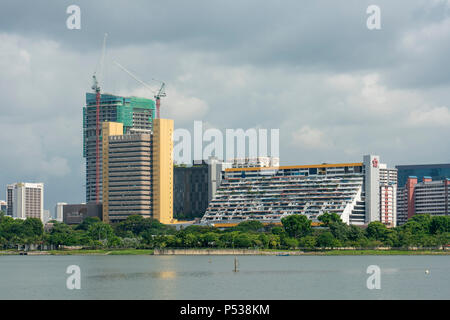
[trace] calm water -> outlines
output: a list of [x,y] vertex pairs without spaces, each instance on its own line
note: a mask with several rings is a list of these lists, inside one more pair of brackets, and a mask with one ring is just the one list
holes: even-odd
[[[234,256],[0,256],[0,299],[450,299],[450,257],[446,256],[238,256],[239,272],[233,272]],[[70,265],[78,265],[81,269],[81,290],[67,290],[66,285],[66,268]],[[381,290],[367,290],[366,281],[369,276],[366,272],[368,265],[378,265],[381,269]],[[428,268],[429,274],[424,273]]]

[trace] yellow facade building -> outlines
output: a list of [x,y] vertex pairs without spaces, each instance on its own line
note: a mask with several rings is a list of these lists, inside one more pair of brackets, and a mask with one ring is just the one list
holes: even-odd
[[103,158],[102,167],[103,189],[103,222],[121,221],[131,215],[138,214],[146,218],[151,217],[165,224],[174,223],[173,216],[173,120],[167,119],[153,119],[153,132],[133,132],[123,135],[123,127],[121,123],[109,122],[102,123],[102,152]]
[[162,223],[169,224],[173,222],[173,134],[174,122],[170,119],[154,119],[153,125],[152,148],[153,163],[152,165],[153,175],[153,217]]

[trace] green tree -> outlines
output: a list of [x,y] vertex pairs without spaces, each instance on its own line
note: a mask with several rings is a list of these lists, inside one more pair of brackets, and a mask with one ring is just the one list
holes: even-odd
[[320,234],[317,239],[317,244],[321,247],[338,247],[340,246],[340,242],[335,238],[331,232],[327,231]]
[[203,246],[210,247],[216,247],[219,240],[219,235],[214,232],[207,232],[201,237]]
[[439,234],[447,232],[450,232],[450,216],[433,216],[430,225],[430,232],[433,234]]
[[286,246],[288,248],[294,249],[298,247],[299,245],[299,241],[295,238],[288,237],[284,237],[282,240],[282,245]]
[[254,220],[250,220],[248,221],[244,221],[238,224],[235,228],[236,231],[246,232],[250,232],[251,231],[256,232],[263,229],[265,227],[264,226],[260,221]]
[[86,217],[82,222],[75,227],[75,230],[82,230],[87,231],[91,225],[95,223],[100,222],[100,219],[97,217]]
[[304,248],[311,248],[309,249],[316,247],[317,241],[315,236],[308,235],[310,236],[306,236],[299,239],[299,247]]
[[109,224],[101,222],[96,222],[92,224],[88,228],[87,232],[91,239],[99,241],[104,240],[108,240],[113,238],[116,237],[112,228]]
[[339,223],[339,224],[343,223],[339,215],[335,213],[328,213],[326,212],[322,214],[316,218],[326,226],[328,226],[332,223]]
[[243,248],[247,248],[251,246],[252,244],[251,238],[250,238],[248,234],[244,233],[240,233],[235,237],[234,242],[235,246],[238,247]]
[[48,237],[48,241],[50,244],[57,245],[65,245],[69,246],[77,244],[75,236],[75,232],[71,227],[66,224],[58,222],[56,222],[53,226]]
[[188,233],[184,236],[183,243],[185,247],[194,247],[196,246],[198,242],[198,238],[196,234],[192,233]]
[[366,233],[369,239],[380,241],[384,241],[387,238],[389,231],[386,226],[382,223],[378,221],[372,221],[374,222],[370,222],[366,230]]
[[277,226],[275,226],[271,228],[271,233],[276,235],[280,235],[285,232],[283,228],[284,227]]
[[23,226],[23,236],[32,237],[36,237],[38,238],[42,236],[44,231],[43,229],[43,225],[41,220],[37,218],[27,218],[23,223],[22,228]]
[[357,242],[362,239],[365,238],[363,229],[357,226],[353,225],[352,224],[349,228],[347,235],[349,241]]
[[284,229],[289,236],[296,238],[302,237],[308,235],[311,231],[311,222],[305,215],[297,214],[293,214],[281,219]]

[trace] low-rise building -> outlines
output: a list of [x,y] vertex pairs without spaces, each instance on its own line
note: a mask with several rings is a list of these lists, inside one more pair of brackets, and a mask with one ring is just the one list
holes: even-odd
[[84,203],[80,204],[68,204],[62,205],[63,215],[63,222],[69,225],[73,225],[82,223],[87,217],[96,217],[102,220],[102,205],[94,202],[87,203],[89,204]]

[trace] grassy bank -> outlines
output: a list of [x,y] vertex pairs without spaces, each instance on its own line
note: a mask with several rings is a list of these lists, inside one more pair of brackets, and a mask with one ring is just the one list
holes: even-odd
[[[113,250],[101,249],[85,250],[81,249],[79,250],[62,250],[40,251],[29,251],[28,254],[31,255],[40,255],[38,254],[47,255],[149,255],[153,254],[153,250],[147,249],[125,249],[119,250],[121,249]],[[18,251],[0,251],[0,255],[18,255],[22,252]]]
[[305,252],[304,255],[323,255],[331,256],[364,255],[450,255],[450,251],[434,250],[378,250],[375,249],[371,250],[339,250],[317,251]]
[[[365,249],[359,250],[355,249],[351,250],[309,250],[311,251],[270,249],[253,250],[249,249],[247,253],[240,252],[246,249],[238,249],[237,252],[229,253],[234,249],[213,249],[199,248],[197,249],[193,248],[191,249],[184,249],[176,250],[169,249],[165,252],[158,253],[162,255],[208,255],[206,254],[217,255],[253,255],[286,255],[325,256],[350,256],[361,255],[450,255],[450,251],[423,249],[425,250],[402,250],[394,249],[390,250],[374,249]],[[230,252],[224,252],[229,250]]]
[[[314,256],[312,255],[323,256],[344,256],[367,255],[450,255],[450,251],[436,250],[379,250],[375,249],[353,250],[322,250],[308,251],[286,250],[267,249],[263,250],[258,250],[261,255],[275,255],[273,254],[299,255]],[[101,249],[96,249],[86,250],[81,249],[79,250],[63,250],[41,251],[31,251],[27,253],[30,255],[152,255],[154,250],[148,249],[117,249],[113,250]],[[0,251],[0,255],[19,255],[22,251],[12,250],[7,251]]]
[[100,249],[97,249],[93,250],[57,250],[49,251],[49,254],[54,255],[148,255],[153,254],[153,250],[145,249],[132,249],[114,250]]

